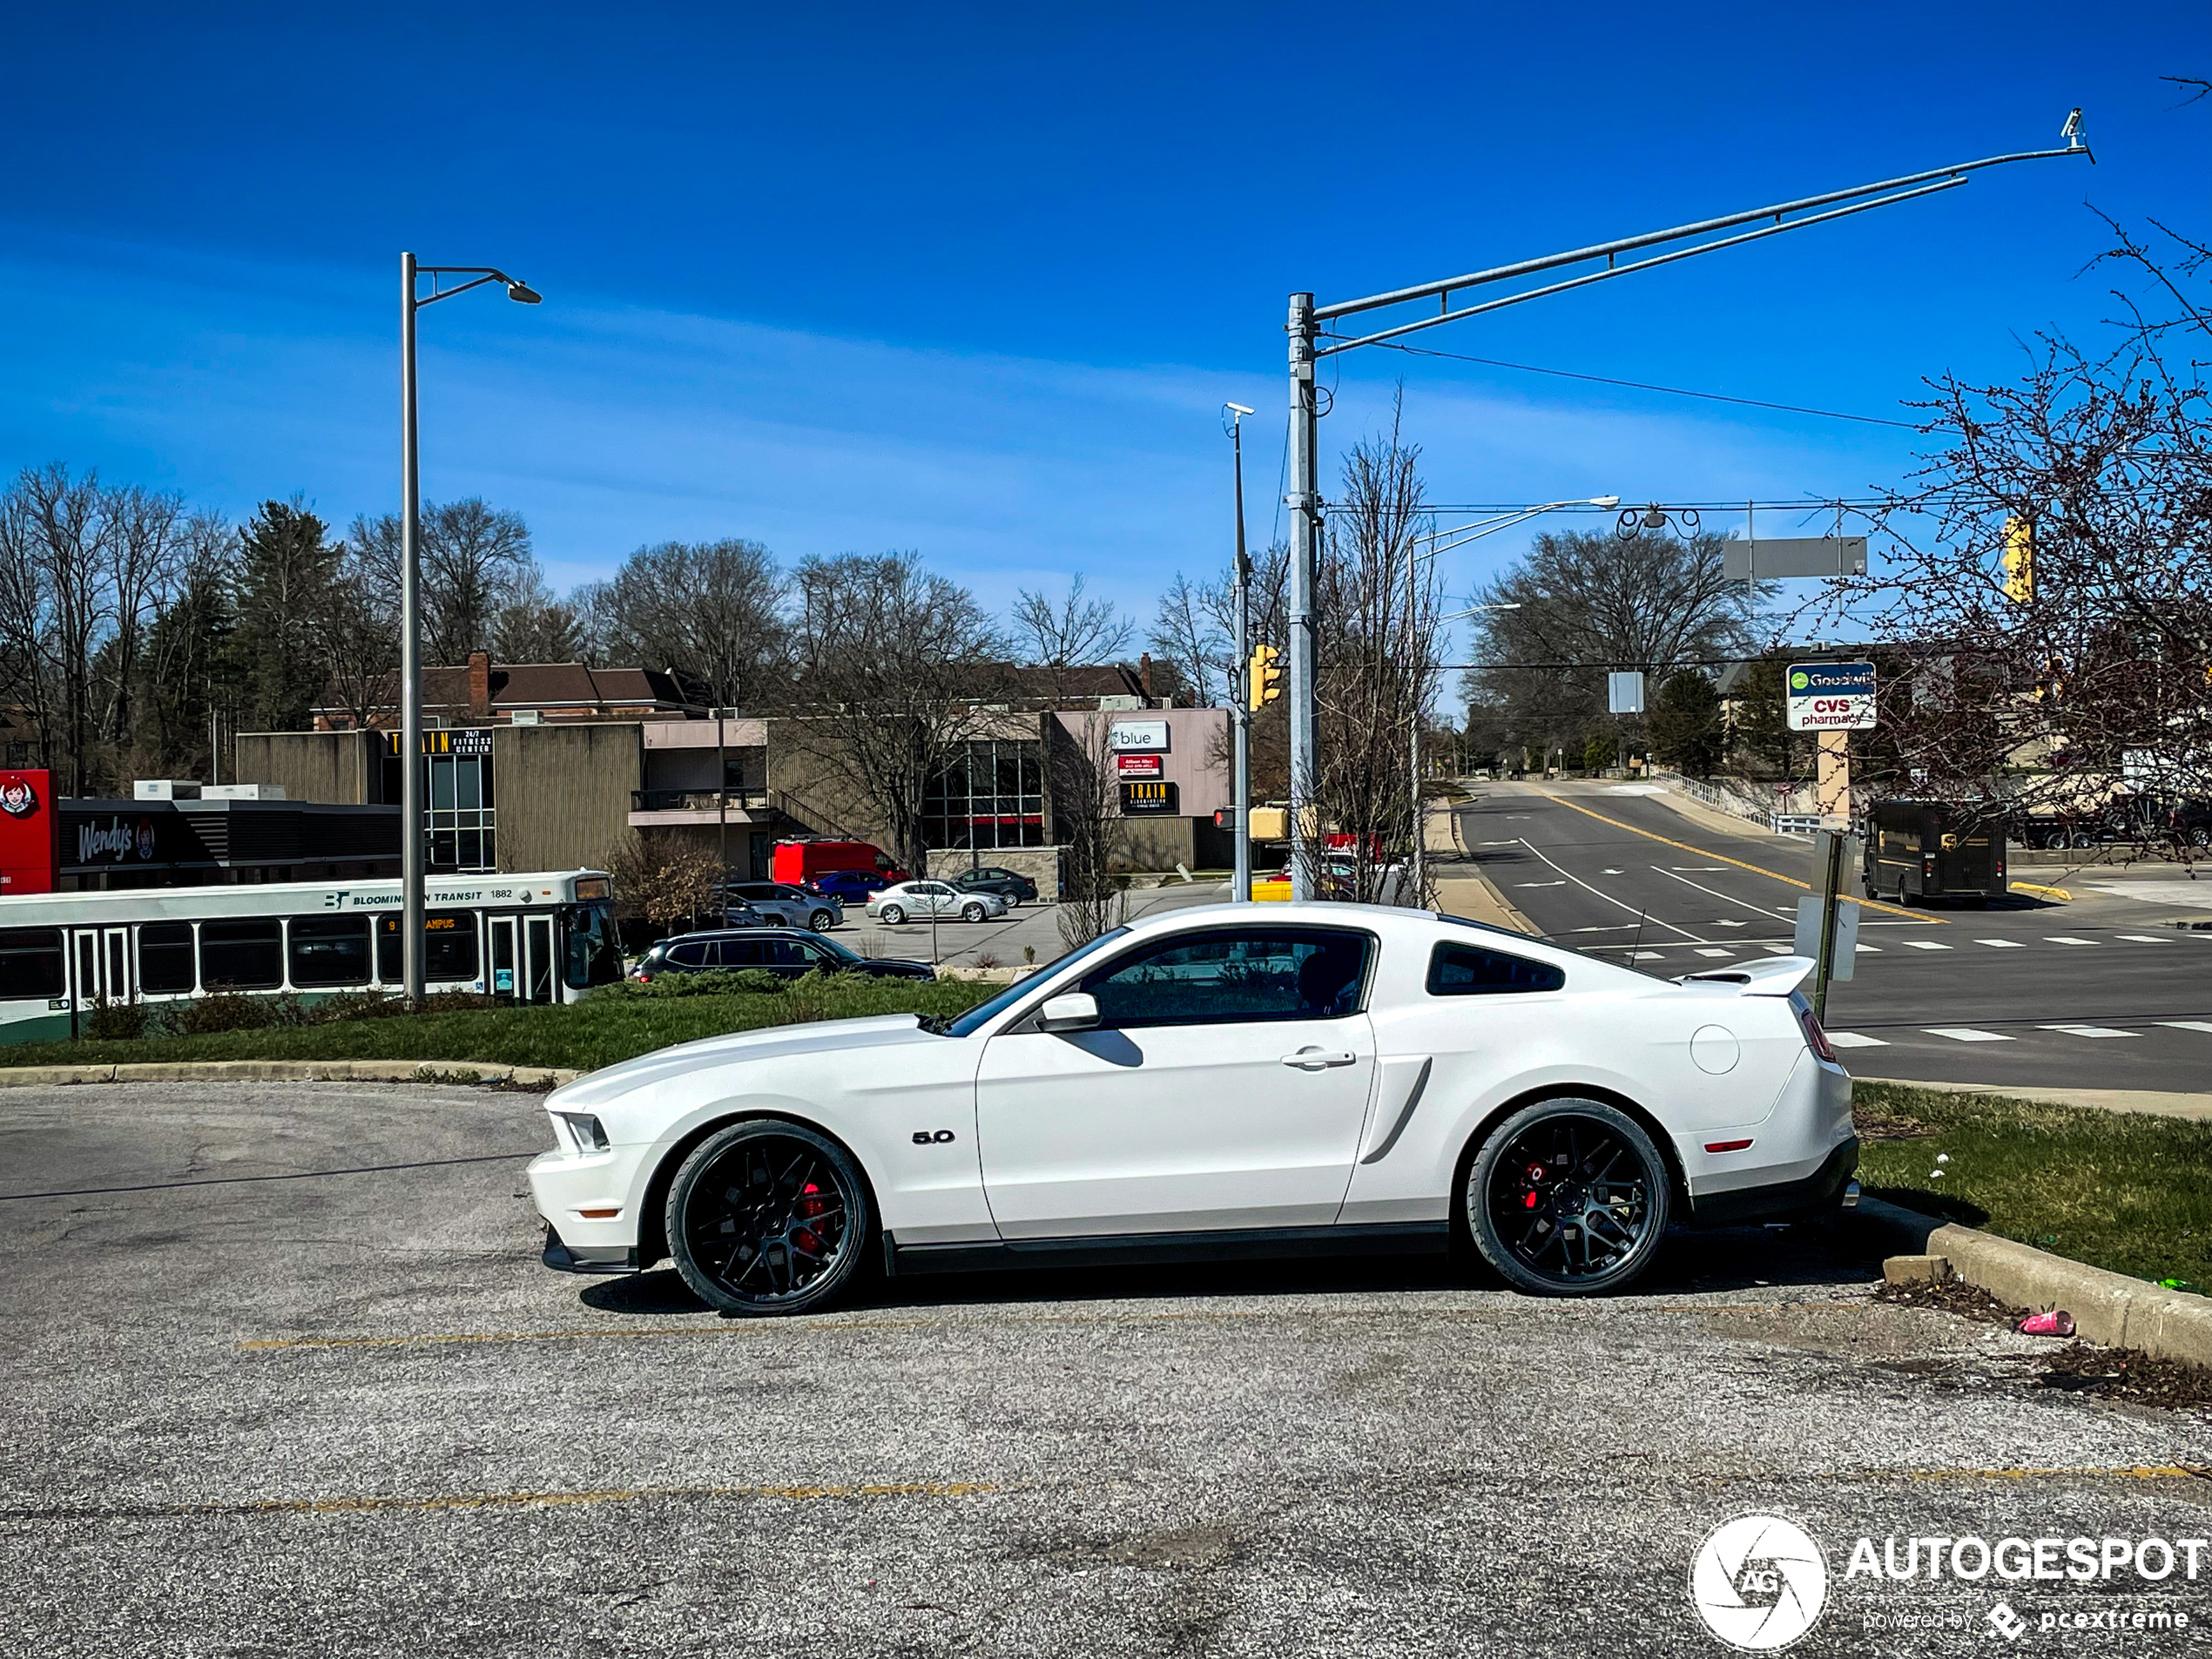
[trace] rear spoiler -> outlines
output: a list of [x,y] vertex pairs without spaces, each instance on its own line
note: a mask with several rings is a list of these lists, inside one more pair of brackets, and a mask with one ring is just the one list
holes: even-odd
[[1737,985],[1742,996],[1788,996],[1813,970],[1817,963],[1810,957],[1788,955],[1748,962],[1743,965],[1683,975],[1679,983],[1723,983]]

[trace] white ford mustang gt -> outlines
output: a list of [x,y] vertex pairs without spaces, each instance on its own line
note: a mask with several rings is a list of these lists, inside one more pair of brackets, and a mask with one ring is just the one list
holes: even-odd
[[1529,1292],[1574,1295],[1618,1291],[1646,1268],[1666,1228],[1808,1217],[1855,1199],[1851,1083],[1796,987],[1812,964],[1783,956],[1666,981],[1482,925],[1422,912],[1319,903],[1189,908],[1118,928],[950,1022],[904,1015],[756,1030],[674,1047],[585,1076],[548,1096],[558,1147],[529,1166],[550,1266],[582,1272],[635,1271],[668,1255],[701,1298],[732,1315],[801,1312],[833,1299],[867,1259],[894,1275],[1108,1260],[1169,1261],[1329,1251],[1442,1251],[1468,1243],[1509,1283]]

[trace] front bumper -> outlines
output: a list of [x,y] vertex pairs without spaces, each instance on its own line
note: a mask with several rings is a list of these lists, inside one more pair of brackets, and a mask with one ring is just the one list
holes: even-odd
[[635,1199],[647,1147],[618,1144],[604,1151],[583,1155],[565,1148],[545,1152],[532,1161],[525,1171],[535,1207],[548,1226],[544,1264],[569,1271],[617,1272],[635,1270],[639,1236]]
[[582,1254],[564,1243],[555,1227],[549,1222],[542,1257],[543,1265],[558,1271],[587,1275],[620,1274],[637,1271],[638,1264],[636,1247],[621,1250],[618,1256],[604,1247],[589,1255]]

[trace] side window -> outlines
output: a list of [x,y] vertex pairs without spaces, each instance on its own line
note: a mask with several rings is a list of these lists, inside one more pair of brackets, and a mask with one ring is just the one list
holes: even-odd
[[138,931],[140,988],[146,993],[190,993],[194,988],[194,950],[191,922],[154,922],[143,924]]
[[[478,974],[478,942],[477,919],[475,912],[430,913],[426,915],[424,927],[424,982],[473,981]],[[403,979],[401,919],[397,914],[382,914],[376,921],[378,975],[387,987],[398,986]],[[203,959],[206,954],[205,929],[203,926]]]
[[817,959],[809,948],[798,941],[780,940],[761,941],[759,946],[766,965],[779,967],[798,967],[803,968],[814,965]]
[[1087,976],[1082,986],[1098,1001],[1102,1026],[1111,1028],[1229,1023],[1340,1017],[1358,1012],[1375,944],[1371,935],[1346,930],[1298,927],[1212,927],[1154,941]]
[[1565,973],[1560,968],[1473,945],[1440,942],[1432,952],[1426,988],[1429,995],[1441,996],[1489,995],[1560,990],[1565,985]]
[[[369,932],[367,917],[319,915],[293,918],[288,927],[291,981],[300,988],[365,985],[369,981]],[[142,932],[142,972],[145,951]]]
[[[20,928],[0,930],[0,998],[51,998],[63,995],[64,985],[63,947],[59,928]],[[189,989],[189,923],[182,925],[186,928],[187,984]]]
[[667,960],[677,966],[694,968],[706,966],[709,944],[705,941],[693,941],[675,946],[667,952]]
[[718,944],[718,965],[725,969],[738,969],[760,966],[763,961],[764,941],[724,940]]
[[201,928],[201,948],[204,981],[208,989],[273,989],[282,984],[281,924],[273,918],[203,922]]

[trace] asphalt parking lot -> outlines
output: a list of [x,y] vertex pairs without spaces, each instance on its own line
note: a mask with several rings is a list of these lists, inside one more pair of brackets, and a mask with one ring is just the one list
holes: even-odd
[[[2031,1385],[2030,1339],[1868,1299],[1873,1265],[1822,1238],[1753,1231],[1676,1239],[1635,1295],[1577,1305],[1521,1299],[1424,1264],[1308,1264],[880,1284],[849,1310],[790,1322],[725,1322],[701,1312],[671,1271],[591,1282],[543,1271],[519,1170],[548,1138],[537,1097],[483,1089],[333,1085],[130,1086],[0,1091],[0,1251],[5,1253],[0,1546],[15,1646],[38,1655],[910,1655],[1721,1654],[1685,1591],[1691,1554],[1718,1522],[1755,1510],[1796,1520],[1826,1553],[1826,1608],[1798,1653],[2047,1652],[2041,1614],[2159,1609],[2212,1622],[2212,1556],[2195,1581],[1895,1582],[1844,1572],[1858,1536],[2205,1538],[2212,1525],[2211,1418],[2119,1406]],[[2197,1651],[2195,1630],[2071,1638],[2116,1653]],[[2000,1596],[2027,1622],[2013,1643],[1984,1625]]]

